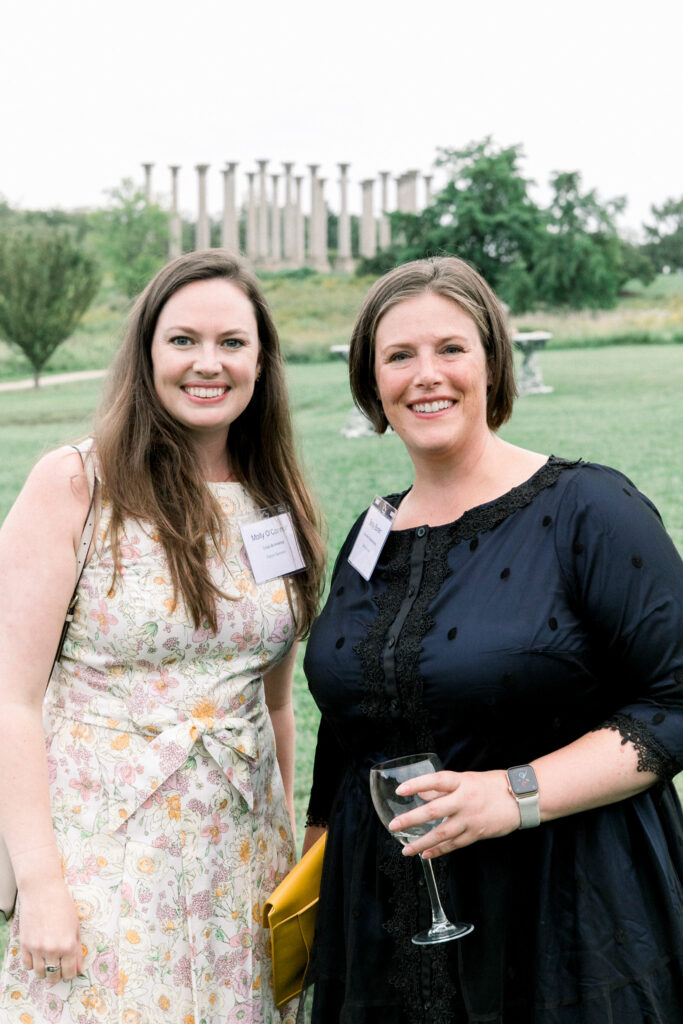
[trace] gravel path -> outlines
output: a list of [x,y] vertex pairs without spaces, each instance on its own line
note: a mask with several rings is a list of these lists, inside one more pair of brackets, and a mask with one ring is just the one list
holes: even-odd
[[[40,387],[55,385],[73,381],[99,379],[105,376],[107,370],[87,370],[83,371],[47,375],[40,378]],[[6,382],[0,382],[0,391],[8,391],[32,389],[34,386],[33,378]]]

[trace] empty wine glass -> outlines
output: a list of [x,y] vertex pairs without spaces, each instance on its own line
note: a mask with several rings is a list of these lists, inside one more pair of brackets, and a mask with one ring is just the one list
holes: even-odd
[[[397,795],[396,789],[401,783],[410,779],[442,770],[442,765],[438,756],[433,753],[422,753],[385,761],[374,765],[370,771],[370,790],[375,809],[380,819],[391,835],[404,845],[428,833],[444,819],[436,819],[399,831],[389,830],[389,823],[398,815],[417,808],[427,802],[419,794],[404,796]],[[412,936],[412,942],[418,945],[427,945],[445,942],[465,936],[473,930],[474,924],[450,922],[444,912],[437,889],[431,860],[424,860],[420,853],[420,859],[424,872],[432,910],[432,924],[429,929]]]

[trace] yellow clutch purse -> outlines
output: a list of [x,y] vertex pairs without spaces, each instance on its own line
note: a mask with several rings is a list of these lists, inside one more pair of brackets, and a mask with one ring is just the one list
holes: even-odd
[[313,942],[326,838],[326,832],[314,844],[280,884],[263,907],[263,927],[269,927],[273,970],[272,974],[275,1005],[279,1006],[301,992]]

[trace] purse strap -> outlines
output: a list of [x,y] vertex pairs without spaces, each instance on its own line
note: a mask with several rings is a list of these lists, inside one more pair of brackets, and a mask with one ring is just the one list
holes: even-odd
[[92,541],[96,516],[96,495],[99,481],[95,473],[92,451],[93,440],[89,439],[79,446],[75,444],[71,446],[80,456],[87,477],[90,500],[88,511],[84,524],[77,552],[77,578],[73,593],[68,606],[63,626],[52,667],[48,676],[48,684],[55,666],[59,660],[69,627],[73,619],[77,603],[77,592],[85,566]]

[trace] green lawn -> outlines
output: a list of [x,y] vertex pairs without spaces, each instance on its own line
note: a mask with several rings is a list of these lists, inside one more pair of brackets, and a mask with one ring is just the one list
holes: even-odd
[[[513,328],[548,329],[553,335],[549,348],[655,343],[683,343],[683,275],[659,275],[646,289],[635,281],[614,309],[603,311],[581,311],[541,310],[510,317]],[[373,279],[337,274],[314,274],[304,277],[289,273],[262,274],[263,290],[272,309],[284,351],[291,361],[327,361],[331,345],[347,343],[356,314]],[[45,374],[106,367],[121,338],[130,301],[116,292],[110,282],[105,282],[74,335],[54,352],[45,367]],[[18,349],[0,340],[0,381],[31,376],[30,365]]]
[[[679,383],[683,378],[683,345],[654,345],[575,350],[548,350],[540,356],[545,380],[555,392],[517,400],[512,420],[501,433],[507,440],[547,453],[608,463],[622,470],[655,501],[679,549],[683,552],[683,506],[680,500],[683,468],[680,453],[683,417]],[[411,482],[411,466],[398,437],[391,435],[345,440],[339,435],[352,406],[343,362],[291,365],[289,379],[302,455],[328,523],[330,559],[335,555],[350,526],[375,495],[403,489]],[[89,382],[28,391],[0,393],[0,445],[4,454],[0,471],[0,519],[4,516],[35,458],[47,448],[86,433],[91,422],[101,383]],[[295,678],[297,729],[296,809],[300,839],[309,786],[318,715],[307,691],[299,657]]]

